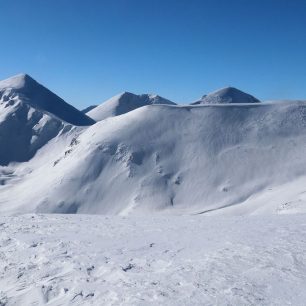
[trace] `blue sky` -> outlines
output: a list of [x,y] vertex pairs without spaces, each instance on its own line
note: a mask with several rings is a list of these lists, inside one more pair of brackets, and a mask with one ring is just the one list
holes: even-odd
[[0,80],[21,72],[26,72],[70,103],[80,108],[101,102],[122,91],[129,91],[137,93],[157,93],[176,102],[188,102],[196,99],[204,94],[226,86],[234,86],[263,99],[294,98],[306,100],[306,0],[109,0],[0,0],[1,15]]

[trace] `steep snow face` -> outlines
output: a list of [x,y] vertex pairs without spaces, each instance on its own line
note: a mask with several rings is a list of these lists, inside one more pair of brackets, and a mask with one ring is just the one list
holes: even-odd
[[143,106],[156,104],[160,104],[177,105],[172,102],[157,95],[144,94],[140,95],[136,95],[128,92],[123,93],[118,95],[106,101],[100,105],[87,112],[87,115],[92,118],[96,121],[100,121],[110,117],[121,115]]
[[[60,154],[51,154],[52,148],[51,143],[43,149],[50,154],[42,167],[36,167],[35,158],[26,166],[34,170],[17,183],[4,186],[0,195],[0,212],[98,213],[103,214],[145,214],[149,212],[178,213],[204,213],[209,214],[221,212],[236,214],[306,212],[305,182],[306,170],[306,102],[293,102],[289,103],[190,106],[186,107],[159,105],[145,106],[121,116],[106,119],[88,128],[71,142],[69,146]],[[31,191],[33,185],[36,190],[35,195]]]
[[27,75],[19,75],[0,82],[0,165],[6,165],[12,162],[21,162],[29,160],[37,151],[40,148],[59,133],[62,129],[66,130],[72,128],[65,122],[72,122],[76,124],[89,124],[94,121],[89,118],[68,104],[32,79]]
[[21,74],[0,82],[0,98],[5,101],[9,101],[13,98],[18,97],[21,102],[43,112],[47,112],[68,123],[79,126],[84,126],[93,124],[95,122],[80,111],[67,103],[59,97],[37,82],[28,75],[26,74]]
[[199,101],[192,103],[193,105],[202,104],[220,104],[239,103],[256,103],[260,102],[259,100],[251,95],[237,89],[233,87],[227,87],[225,88],[224,88],[203,96]]

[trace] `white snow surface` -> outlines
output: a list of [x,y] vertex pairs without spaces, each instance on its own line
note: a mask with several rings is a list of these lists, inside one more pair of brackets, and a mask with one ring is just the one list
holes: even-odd
[[110,117],[121,115],[136,109],[140,107],[148,105],[159,104],[176,105],[175,103],[168,100],[157,95],[149,94],[145,94],[137,95],[129,92],[125,92],[115,96],[89,111],[90,112],[85,113],[90,117],[96,121],[100,121]]
[[[234,215],[298,213],[306,211],[306,153],[306,102],[296,102],[191,106],[152,105],[139,108],[126,114],[101,121],[85,129],[72,130],[64,135],[60,135],[43,147],[35,157],[27,163],[15,165],[2,169],[1,176],[4,183],[0,187],[0,213],[23,213],[30,212],[53,213],[81,213],[122,215],[159,213],[168,214],[223,214]],[[31,192],[35,185],[35,193]]]
[[97,122],[78,111],[28,76],[20,75],[0,82],[0,306],[27,305],[306,305],[306,238],[306,101],[273,101],[261,103],[255,98],[235,89],[225,89],[207,96],[194,106],[179,106],[158,96],[124,93],[93,109],[89,113]]
[[257,98],[238,89],[233,87],[227,87],[220,89],[202,97],[199,101],[192,103],[192,105],[203,104],[219,104],[240,103],[258,103],[260,102]]
[[12,217],[4,216],[0,217],[1,234],[0,239],[0,304],[5,306],[26,305],[160,305],[305,305],[306,295],[306,222],[305,215],[240,217],[211,217],[197,216],[173,217],[116,217],[80,215],[25,215]]

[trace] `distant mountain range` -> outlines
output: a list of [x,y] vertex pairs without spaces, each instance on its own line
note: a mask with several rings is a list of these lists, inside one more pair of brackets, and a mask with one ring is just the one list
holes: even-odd
[[222,89],[207,95],[190,105],[178,105],[157,95],[146,94],[138,95],[126,92],[118,95],[87,111],[79,111],[27,75],[22,74],[0,82],[0,213],[43,212],[48,213],[141,214],[161,213],[166,214],[230,214],[289,213],[306,212],[306,165],[305,148],[306,126],[306,101],[281,101],[261,102],[252,96],[232,87]]

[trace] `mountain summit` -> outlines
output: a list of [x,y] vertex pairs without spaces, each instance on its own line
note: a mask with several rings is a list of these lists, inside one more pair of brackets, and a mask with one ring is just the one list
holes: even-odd
[[29,87],[31,83],[35,83],[36,81],[28,75],[26,74],[19,74],[9,78],[2,81],[0,81],[0,90],[11,88],[12,89],[19,89],[26,88],[28,85]]
[[257,98],[238,89],[233,87],[226,87],[213,92],[207,95],[205,95],[198,101],[191,104],[197,105],[195,104],[220,104],[241,103],[258,103],[260,102]]
[[90,111],[86,113],[88,116],[97,121],[103,120],[109,117],[112,117],[124,114],[131,111],[143,106],[155,104],[159,104],[176,105],[175,103],[168,100],[157,95],[149,94],[144,94],[138,95],[128,92],[123,93],[119,94],[106,101],[100,105],[94,108]]
[[27,74],[19,74],[17,75],[2,81],[0,81],[0,96],[9,101],[12,97],[17,98],[23,103],[29,104],[33,108],[50,113],[60,119],[68,123],[79,126],[84,126],[93,124],[95,120],[93,120],[69,104],[52,92],[40,84]]

